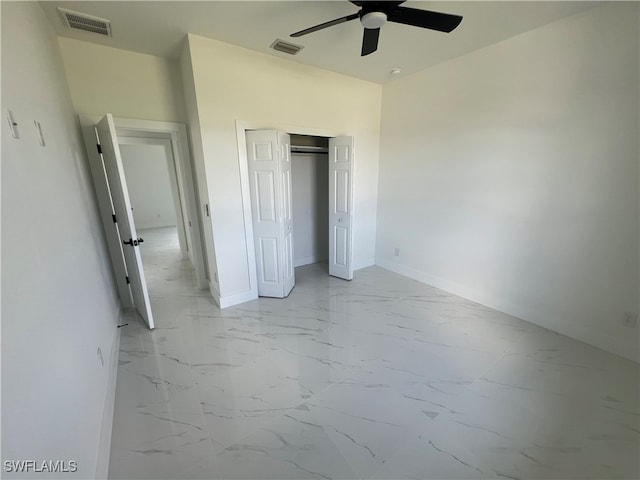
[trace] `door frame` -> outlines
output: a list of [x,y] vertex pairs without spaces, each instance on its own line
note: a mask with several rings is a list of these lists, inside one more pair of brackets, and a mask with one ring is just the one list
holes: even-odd
[[[249,172],[248,171],[248,159],[246,143],[246,131],[262,129],[267,130],[279,130],[291,134],[333,138],[349,134],[331,130],[271,123],[267,125],[260,123],[240,120],[236,120],[236,132],[238,151],[238,163],[240,174],[240,180],[245,237],[249,275],[250,290],[246,294],[247,301],[258,297],[256,259],[251,205]],[[351,187],[351,200],[353,206],[354,190],[353,174],[350,179]],[[354,153],[354,169],[355,173],[355,151]],[[355,208],[353,212],[355,219]]]
[[[178,187],[182,192],[186,201],[184,206],[191,221],[191,237],[193,260],[197,285],[201,289],[208,289],[207,271],[204,260],[202,220],[196,197],[198,187],[194,173],[191,156],[189,150],[186,126],[181,123],[113,117],[118,135],[147,138],[164,138],[170,141],[175,164]],[[132,307],[133,303],[126,280],[126,270],[118,233],[111,219],[111,208],[108,188],[103,173],[102,161],[97,151],[94,127],[101,117],[96,115],[78,115],[84,140],[104,229],[108,248],[111,258],[117,288],[123,307]]]

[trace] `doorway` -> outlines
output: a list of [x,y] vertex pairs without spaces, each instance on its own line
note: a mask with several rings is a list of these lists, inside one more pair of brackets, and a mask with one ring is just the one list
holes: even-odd
[[154,325],[141,253],[146,241],[141,232],[147,232],[147,251],[166,252],[172,251],[192,265],[197,288],[207,287],[207,272],[202,239],[201,221],[195,195],[196,190],[187,145],[185,125],[175,123],[125,119],[115,119],[108,113],[103,119],[81,115],[80,120],[114,274],[123,307],[134,307],[151,329]]

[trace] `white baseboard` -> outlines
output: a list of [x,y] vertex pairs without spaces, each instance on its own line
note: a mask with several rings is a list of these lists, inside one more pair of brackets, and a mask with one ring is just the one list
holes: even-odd
[[[114,334],[111,349],[106,363],[109,368],[106,393],[98,449],[98,454],[96,464],[96,473],[95,478],[99,480],[108,479],[108,474],[110,458],[112,433],[115,403],[118,364],[119,360],[120,329],[116,328]],[[117,325],[122,324],[123,309],[119,309]]]
[[313,255],[311,256],[303,257],[296,259],[294,257],[294,268],[297,267],[316,263],[327,260],[327,257],[323,256]]
[[209,290],[214,300],[218,307],[222,309],[230,307],[253,300],[258,299],[257,289],[253,289],[246,292],[225,296],[221,296],[213,283],[209,282]]
[[208,284],[209,288],[209,291],[214,300],[216,304],[220,307],[220,295],[215,285],[214,285],[210,280]]
[[240,293],[219,298],[219,305],[221,309],[230,307],[250,301],[254,300],[258,298],[257,291],[253,290],[248,291]]
[[583,342],[636,362],[639,362],[637,342],[633,338],[621,339],[583,325],[575,321],[559,317],[549,317],[536,310],[511,303],[505,299],[496,297],[488,293],[447,280],[389,260],[377,258],[375,264],[388,270],[413,279],[505,313]]
[[354,270],[358,270],[372,266],[376,264],[375,258],[371,258],[354,264]]
[[[210,288],[211,293],[219,307],[222,309],[230,307],[250,301],[254,300],[258,298],[257,289],[232,295],[221,297],[211,283]],[[355,270],[375,265],[374,259],[371,259],[356,265]],[[319,257],[304,257],[307,259],[312,259],[314,260],[307,263],[303,263],[295,266],[301,266],[322,261],[323,259]],[[298,260],[301,261],[305,259],[300,259]]]

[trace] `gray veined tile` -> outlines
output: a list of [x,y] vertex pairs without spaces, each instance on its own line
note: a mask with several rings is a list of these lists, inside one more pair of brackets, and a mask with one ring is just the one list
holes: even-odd
[[171,406],[164,406],[146,406],[128,409],[117,416],[114,425],[114,434],[112,440],[110,478],[119,479],[144,478],[180,478],[184,470],[212,456],[221,446],[211,441],[202,412],[176,410]]
[[327,276],[326,265],[310,265],[296,270],[297,284],[288,299],[261,299],[221,311],[207,294],[196,289],[194,273],[177,249],[176,230],[146,231],[143,258],[158,329],[150,333],[139,319],[125,317],[130,326],[122,328],[110,473],[110,478],[268,478],[477,479],[640,478],[640,366],[597,349],[437,289],[375,267],[359,270],[351,283]]
[[499,388],[506,388],[553,393],[563,397],[569,397],[580,403],[597,403],[613,410],[625,411],[640,414],[640,366],[628,360],[607,353],[596,348],[549,331],[544,331],[526,335],[511,352],[507,354],[502,362],[483,376],[482,381],[492,382]]
[[367,478],[376,471],[405,446],[424,425],[431,421],[409,401],[401,395],[383,385],[363,385],[347,381],[332,386],[307,401],[305,405],[309,408],[315,423],[321,425],[342,454],[361,478]]
[[[420,356],[420,363],[401,362],[397,361],[393,363],[385,359],[369,363],[366,367],[351,376],[343,382],[360,386],[363,390],[382,389],[395,392],[416,409],[424,413],[427,417],[434,418],[440,414],[451,411],[449,404],[453,398],[465,392],[475,379],[471,377],[464,376],[461,372],[447,366],[445,362],[434,356]],[[416,357],[409,354],[404,360]]]
[[360,367],[368,360],[367,356],[362,356],[356,347],[362,344],[364,340],[361,336],[348,329],[337,327],[325,329],[305,327],[292,327],[279,324],[277,325],[270,325],[257,336],[270,342],[274,356],[279,352],[296,356],[300,359],[295,362],[309,360],[336,369],[347,369]]
[[485,463],[482,456],[477,455],[466,448],[459,438],[448,434],[446,430],[442,430],[437,422],[429,422],[421,430],[415,433],[411,441],[406,442],[405,446],[383,464],[379,470],[372,474],[367,478],[376,479],[394,479],[398,478],[455,480],[474,479],[504,478]]
[[224,326],[215,325],[211,328],[193,328],[187,339],[189,351],[188,356],[196,371],[206,375],[211,372],[206,371],[209,365],[220,366],[227,364],[231,366],[246,365],[256,361],[276,348],[268,337],[261,336],[255,328],[244,325],[241,321],[233,325],[228,323]]
[[151,297],[151,307],[157,329],[175,329],[181,327],[183,319],[196,312],[196,307],[193,297],[176,295],[176,296]]
[[260,362],[235,369],[224,369],[216,375],[212,375],[206,384],[201,384],[197,387],[202,409],[213,439],[225,445],[229,445],[248,435],[279,418],[287,410],[299,405],[307,396],[307,391],[298,381],[268,362]]
[[516,478],[634,478],[638,475],[640,447],[640,433],[629,427],[629,418],[617,417],[610,411],[593,404],[576,402],[575,398],[565,397],[555,393],[499,386],[481,381],[474,384],[462,394],[449,402],[450,412],[438,417],[436,422],[444,430],[460,439],[460,443],[484,460],[485,464],[498,473]]
[[[195,385],[189,365],[164,354],[150,354],[132,360],[118,366],[118,377],[116,389],[116,403],[118,407],[125,410],[132,407],[155,405],[171,405],[179,409],[200,410],[199,401],[196,392]],[[125,358],[131,358],[131,354],[127,353]]]
[[226,448],[204,463],[187,472],[187,478],[208,478],[213,471],[219,478],[238,479],[256,478],[265,479],[353,479],[358,478],[322,426],[316,423],[313,415],[302,404],[299,408],[291,409],[282,414],[278,420],[258,430]]
[[328,355],[322,352],[316,351],[298,355],[287,350],[280,350],[271,353],[263,359],[270,366],[278,372],[281,377],[296,384],[299,388],[300,398],[305,400],[314,396],[333,385],[344,381],[366,368],[366,363],[362,361],[355,362],[339,357]]

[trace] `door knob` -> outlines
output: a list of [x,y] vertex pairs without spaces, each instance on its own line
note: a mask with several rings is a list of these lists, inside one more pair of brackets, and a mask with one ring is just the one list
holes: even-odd
[[144,239],[140,237],[137,239],[138,243],[139,244],[144,242]]
[[338,221],[340,223],[342,223],[343,219],[341,218],[339,218]]
[[134,240],[130,238],[128,241],[124,241],[123,239],[123,244],[128,245],[134,246],[138,246],[138,240]]

